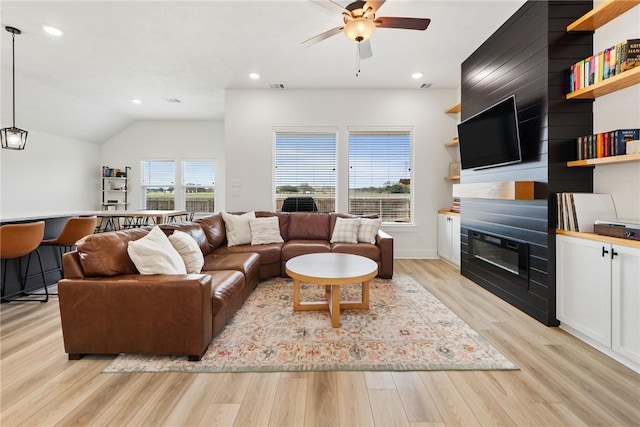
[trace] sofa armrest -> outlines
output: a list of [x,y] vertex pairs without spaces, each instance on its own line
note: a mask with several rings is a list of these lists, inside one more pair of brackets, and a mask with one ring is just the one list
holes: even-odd
[[393,277],[394,242],[393,239],[394,238],[379,228],[376,238],[376,244],[380,249],[380,267],[379,276],[386,279],[389,279]]
[[60,280],[58,286],[60,310],[65,350],[69,355],[129,353],[175,355],[186,355],[192,358],[198,358],[203,354],[212,338],[212,305],[211,301],[212,281],[210,275],[198,274],[182,275],[125,275],[110,277]]

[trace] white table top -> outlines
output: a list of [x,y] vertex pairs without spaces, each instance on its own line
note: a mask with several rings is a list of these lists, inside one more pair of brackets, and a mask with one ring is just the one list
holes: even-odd
[[294,275],[301,280],[309,279],[313,282],[314,279],[328,280],[336,280],[343,283],[350,280],[357,281],[366,276],[376,275],[378,268],[377,263],[368,258],[359,255],[336,253],[318,253],[298,256],[291,259],[286,263],[286,271],[293,277]]
[[15,222],[24,221],[41,220],[57,218],[64,218],[82,216],[91,216],[99,214],[99,211],[73,211],[69,212],[49,213],[37,214],[33,214],[29,213],[19,217],[4,217],[0,218],[0,222]]

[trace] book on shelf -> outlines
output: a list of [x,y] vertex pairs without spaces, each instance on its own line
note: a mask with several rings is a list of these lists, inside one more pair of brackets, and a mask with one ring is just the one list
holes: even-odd
[[628,39],[605,49],[586,58],[579,61],[570,67],[569,84],[569,92],[573,92],[587,87],[629,70],[640,65],[640,39]]
[[621,72],[629,70],[635,67],[640,66],[640,39],[631,39],[623,42],[621,47],[620,68]]
[[453,204],[451,208],[451,212],[458,213],[460,213],[460,200],[458,199],[454,199]]
[[616,218],[617,216],[614,202],[611,194],[605,193],[556,193],[557,205],[557,227],[563,230],[579,232],[593,232],[596,220],[606,218]]
[[619,129],[617,130],[577,137],[576,143],[576,148],[577,160],[583,160],[596,158],[622,155],[627,154],[627,144],[628,142],[640,139],[640,129]]

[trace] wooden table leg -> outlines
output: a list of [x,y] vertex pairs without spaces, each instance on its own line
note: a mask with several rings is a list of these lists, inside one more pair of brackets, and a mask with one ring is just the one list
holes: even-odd
[[300,308],[300,281],[294,278],[293,283],[293,300],[294,310],[299,310]]
[[364,281],[362,285],[362,304],[363,308],[369,309],[369,297],[370,285],[370,281]]
[[340,285],[332,285],[330,290],[331,296],[331,300],[329,304],[330,310],[331,319],[332,327],[336,328],[340,327]]

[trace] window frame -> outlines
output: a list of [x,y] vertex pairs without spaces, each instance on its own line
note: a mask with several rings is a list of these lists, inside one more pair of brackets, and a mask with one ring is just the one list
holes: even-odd
[[351,136],[355,133],[369,133],[373,134],[378,133],[382,134],[387,133],[406,133],[409,138],[409,153],[408,178],[410,183],[409,192],[409,217],[407,221],[383,221],[383,225],[387,226],[391,225],[396,226],[408,226],[415,225],[415,181],[414,177],[415,149],[415,126],[349,126],[347,129],[347,134],[346,138],[347,142],[347,182],[346,186],[347,196],[347,212],[351,213],[351,190],[352,168],[352,156],[351,151],[352,145]]
[[[213,211],[192,211],[197,214],[211,214],[215,212],[216,200],[217,165],[215,159],[211,158],[203,159],[199,158],[197,159],[181,159],[180,164],[180,171],[179,171],[181,178],[180,182],[181,184],[180,193],[182,196],[182,201],[183,209],[191,212],[193,212],[187,209],[187,188],[195,187],[196,188],[202,188],[213,187]],[[213,182],[211,185],[201,184],[187,185],[185,175],[187,167],[185,167],[187,163],[211,163],[213,167]]]
[[[175,159],[163,158],[140,159],[140,171],[141,205],[145,210],[149,209],[147,203],[147,189],[156,187],[173,186],[173,201],[174,209],[176,209],[177,201],[177,194],[178,194],[176,182],[177,182],[176,177],[178,172]],[[145,184],[145,173],[146,169],[144,164],[149,163],[173,163],[173,182],[170,184]]]
[[[307,133],[311,135],[315,134],[320,135],[325,134],[325,136],[330,134],[333,138],[333,203],[332,211],[335,211],[338,201],[337,199],[339,191],[338,186],[339,185],[338,170],[339,158],[338,160],[339,140],[339,130],[337,126],[303,126],[301,127],[272,127],[272,206],[274,211],[278,211],[278,181],[277,172],[278,152],[277,139],[279,134],[285,133],[296,134],[303,134]],[[323,210],[319,206],[319,212]]]

